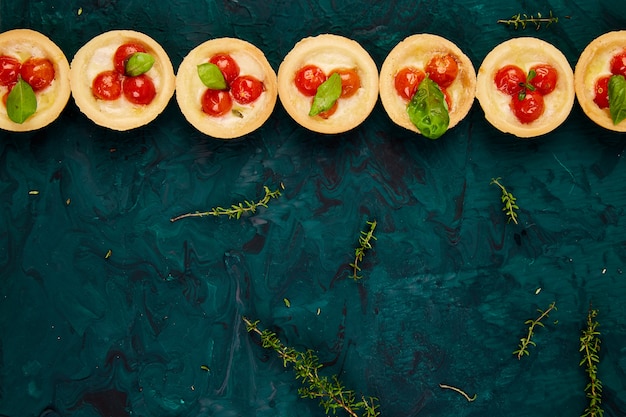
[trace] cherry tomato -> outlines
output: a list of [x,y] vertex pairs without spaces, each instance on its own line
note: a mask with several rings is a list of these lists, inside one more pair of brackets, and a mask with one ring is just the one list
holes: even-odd
[[257,100],[264,90],[263,83],[251,75],[238,76],[232,83],[230,91],[234,100],[240,104],[248,104]]
[[521,100],[516,96],[512,96],[510,106],[512,111],[520,122],[526,124],[533,122],[541,116],[544,111],[544,102],[543,97],[539,92],[535,91],[527,90],[524,98]]
[[135,104],[145,105],[150,103],[156,95],[156,89],[150,77],[145,74],[133,77],[125,77],[123,80],[123,92],[126,99]]
[[108,71],[104,71],[98,74],[94,79],[92,83],[92,92],[95,97],[102,100],[107,100],[109,101],[118,99],[122,93],[122,76],[117,71],[112,70]]
[[599,108],[609,108],[608,87],[608,83],[611,75],[607,75],[609,76],[604,76],[599,78],[596,82],[594,87],[595,95],[593,100]]
[[48,59],[31,57],[24,62],[21,66],[20,74],[23,80],[27,82],[32,87],[34,91],[39,91],[49,86],[54,79],[55,75],[55,71],[52,62]]
[[549,94],[553,91],[556,86],[558,78],[558,74],[555,68],[550,65],[546,64],[541,64],[533,67],[530,69],[535,71],[536,75],[530,80],[530,84],[535,87],[536,91],[540,92],[543,95]]
[[360,81],[360,77],[355,69],[346,68],[334,69],[329,76],[334,73],[338,73],[341,78],[342,91],[340,97],[343,98],[348,98],[353,96],[357,92],[361,85]]
[[202,97],[201,102],[203,112],[211,116],[218,117],[223,115],[230,111],[232,107],[232,102],[231,97],[228,91],[222,90],[207,89]]
[[448,53],[444,55],[436,55],[432,57],[426,66],[425,71],[434,82],[438,84],[442,88],[446,88],[451,85],[457,76],[458,72],[458,64],[454,57]]
[[296,72],[294,81],[296,86],[301,93],[307,96],[314,96],[316,93],[318,88],[327,78],[323,71],[318,67],[314,65],[306,65]]
[[611,73],[615,75],[622,75],[626,78],[626,50],[620,53],[619,53],[612,58],[610,63],[611,67]]
[[407,101],[411,100],[418,88],[420,84],[425,77],[425,73],[422,71],[413,67],[404,67],[394,76],[394,83],[396,91],[400,97]]
[[146,52],[145,48],[141,45],[136,43],[125,43],[118,47],[113,57],[113,61],[114,67],[117,72],[121,74],[125,74],[125,66],[127,61],[131,55],[137,52]]
[[442,89],[446,103],[448,107],[448,112],[451,112],[452,110],[452,100],[447,90],[446,89]]
[[9,86],[13,85],[17,82],[20,71],[21,65],[19,61],[15,58],[5,55],[0,57],[0,86]]
[[221,71],[227,84],[230,84],[233,80],[239,76],[240,70],[239,66],[236,62],[230,55],[221,53],[217,54],[210,58],[209,62],[215,64]]
[[338,107],[338,101],[335,101],[335,102],[333,105],[329,110],[318,113],[318,116],[324,119],[327,119],[333,115],[336,111]]
[[507,65],[497,71],[495,76],[494,81],[498,90],[508,95],[515,96],[521,91],[526,80],[526,75],[522,69],[514,65]]

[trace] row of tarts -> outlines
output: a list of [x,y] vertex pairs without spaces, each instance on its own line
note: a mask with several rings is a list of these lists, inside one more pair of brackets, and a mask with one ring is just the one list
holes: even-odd
[[392,49],[379,70],[369,54],[356,41],[337,35],[325,34],[300,40],[285,57],[276,74],[261,50],[244,40],[232,38],[211,39],[193,49],[183,60],[175,74],[169,57],[157,41],[142,33],[130,30],[115,30],[98,35],[78,50],[70,64],[61,49],[45,35],[29,29],[16,29],[0,34],[0,95],[4,98],[0,110],[0,128],[9,131],[30,131],[46,126],[58,117],[72,95],[79,109],[97,125],[120,131],[129,130],[148,124],[162,112],[174,94],[183,116],[199,131],[216,138],[229,139],[243,136],[262,126],[273,111],[278,98],[290,116],[299,124],[312,131],[325,134],[335,134],[353,129],[368,117],[379,97],[390,119],[398,125],[434,139],[459,123],[468,113],[476,97],[490,123],[503,132],[524,138],[534,137],[548,133],[563,123],[571,111],[575,96],[588,117],[604,128],[620,132],[626,130],[626,31],[609,32],[595,39],[584,49],[573,71],[564,55],[552,45],[540,39],[529,37],[514,38],[495,47],[485,58],[477,73],[469,59],[455,44],[440,36],[427,34],[409,36]]

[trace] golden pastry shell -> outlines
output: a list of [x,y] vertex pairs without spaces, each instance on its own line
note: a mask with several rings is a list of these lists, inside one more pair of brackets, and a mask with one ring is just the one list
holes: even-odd
[[417,34],[408,37],[399,43],[391,50],[383,63],[380,73],[380,95],[383,106],[388,115],[394,123],[409,130],[420,133],[418,129],[410,120],[406,110],[408,103],[397,94],[395,87],[395,77],[399,70],[410,65],[422,71],[431,57],[437,54],[451,54],[457,62],[459,70],[457,77],[448,90],[457,92],[451,97],[453,105],[449,114],[450,118],[449,129],[457,125],[469,112],[474,101],[476,85],[476,72],[470,59],[452,42],[440,36],[431,34]]
[[595,82],[600,76],[607,75],[611,75],[610,68],[610,60],[615,54],[626,50],[626,30],[616,31],[606,33],[598,37],[588,44],[580,55],[574,71],[574,81],[576,96],[579,103],[584,112],[593,122],[602,127],[613,131],[622,132],[626,132],[626,119],[616,125],[613,122],[610,115],[609,109],[601,109],[594,103],[595,91]]
[[[277,83],[276,74],[261,50],[252,44],[242,39],[225,37],[209,40],[199,45],[189,52],[179,67],[176,78],[176,98],[181,111],[189,123],[202,133],[219,139],[234,139],[250,133],[262,126],[270,116],[274,109],[277,99]],[[200,80],[197,70],[198,65],[208,62],[211,57],[219,53],[228,53],[237,61],[237,55],[247,60],[252,60],[252,64],[261,74],[252,74],[262,82],[264,87],[263,93],[255,102],[245,105],[238,105],[233,100],[233,109],[237,108],[240,116],[231,114],[220,117],[213,117],[203,112],[201,106],[201,96],[207,88]],[[240,75],[248,75],[245,67],[240,66]]]
[[[67,58],[59,47],[45,35],[29,29],[15,29],[0,34],[0,55],[5,54],[16,57],[20,57],[22,62],[31,56],[48,58],[53,64],[55,72],[55,78],[52,84],[44,90],[37,93],[38,99],[37,111],[21,124],[13,122],[8,116],[5,106],[0,106],[0,128],[5,130],[19,132],[36,130],[48,125],[58,118],[65,107],[70,97],[69,64]],[[50,100],[40,99],[45,95],[53,95]],[[37,54],[30,54],[34,49]]]
[[[160,44],[146,34],[131,30],[113,30],[101,34],[93,38],[79,49],[72,60],[70,67],[70,80],[72,95],[79,109],[96,124],[113,130],[124,131],[140,127],[153,121],[165,108],[173,95],[175,87],[175,77],[170,58]],[[92,80],[87,75],[88,69],[91,64],[95,54],[100,48],[117,47],[128,42],[138,42],[146,48],[146,52],[152,55],[155,59],[154,65],[146,75],[157,74],[160,80],[156,90],[156,95],[152,102],[146,105],[133,105],[129,103],[125,103],[131,110],[113,114],[106,110],[109,106],[114,107],[120,102],[116,100],[108,102],[96,99],[92,93]],[[113,57],[111,54],[111,64],[109,69],[113,71]],[[123,97],[117,100],[126,100]]]
[[[289,115],[300,125],[312,131],[325,134],[336,134],[348,131],[360,125],[369,115],[373,109],[378,98],[378,68],[369,54],[358,42],[342,36],[333,34],[322,34],[317,36],[305,38],[296,43],[289,53],[285,56],[278,70],[278,95],[283,106]],[[304,66],[310,64],[328,67],[326,72],[339,68],[356,68],[360,78],[361,86],[358,92],[353,96],[347,99],[340,99],[338,108],[336,113],[326,120],[318,116],[312,117],[308,115],[312,98],[306,97],[299,92],[294,82],[296,72]]]

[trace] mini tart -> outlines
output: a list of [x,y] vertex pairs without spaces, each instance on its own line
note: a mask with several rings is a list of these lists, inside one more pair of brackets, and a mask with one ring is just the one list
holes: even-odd
[[[147,124],[156,118],[166,107],[174,92],[175,86],[175,77],[171,61],[162,47],[150,37],[142,33],[129,30],[113,30],[97,36],[81,47],[75,55],[71,63],[70,76],[71,90],[75,101],[81,112],[98,125],[120,131],[130,130]],[[97,99],[92,92],[92,83],[95,77],[103,71],[113,70],[113,56],[118,47],[129,42],[138,43],[145,47],[146,51],[156,59],[152,67],[146,74],[153,80],[156,90],[156,95],[150,104],[144,105],[137,105],[130,102],[123,97],[112,101]]]
[[[279,68],[278,75],[278,94],[282,104],[291,117],[302,126],[312,131],[325,134],[333,134],[345,132],[358,126],[369,116],[378,98],[378,70],[375,63],[367,51],[360,46],[356,41],[340,36],[331,34],[324,34],[314,37],[310,37],[300,40],[285,57]],[[299,69],[310,64],[315,65],[320,68],[328,75],[334,69],[345,68],[356,69],[360,79],[361,86],[354,95],[348,98],[340,98],[336,112],[327,119],[317,116],[309,116],[312,99],[300,93],[296,86],[294,81],[296,73]]]
[[[486,56],[478,70],[476,96],[484,112],[486,119],[495,127],[505,133],[510,133],[521,138],[529,138],[539,136],[550,132],[562,124],[570,113],[573,106],[575,95],[572,69],[563,53],[552,45],[540,39],[529,37],[519,37],[504,42],[498,45]],[[497,71],[506,65],[516,65],[527,74],[531,67],[541,63],[550,65],[556,69],[558,76],[556,87],[552,92],[544,96],[545,109],[543,114],[536,120],[527,124],[521,123],[510,109],[511,96],[497,90],[494,78]]]
[[[176,98],[181,111],[187,120],[197,129],[204,134],[221,139],[232,139],[240,137],[252,132],[262,126],[273,112],[277,99],[277,81],[275,72],[260,49],[248,42],[237,38],[218,38],[204,42],[192,50],[183,60],[178,70],[176,78]],[[218,117],[211,116],[203,112],[201,102],[202,95],[208,89],[199,78],[197,66],[209,62],[210,58],[219,53],[229,54],[238,64],[240,71],[240,75],[251,75],[263,83],[264,91],[254,102],[247,104],[240,104],[233,101],[232,111],[225,115]]]
[[613,122],[608,108],[602,109],[594,103],[595,93],[595,81],[602,76],[611,75],[610,66],[610,60],[616,54],[626,49],[626,31],[613,31],[600,36],[594,40],[585,48],[580,56],[575,68],[574,79],[576,96],[581,107],[586,115],[593,121],[600,126],[607,129],[619,132],[626,132],[626,119],[615,126]]
[[457,125],[468,113],[474,101],[476,84],[476,72],[470,60],[454,43],[440,36],[429,34],[417,34],[408,37],[399,43],[392,49],[383,63],[380,74],[380,95],[382,104],[391,120],[398,125],[414,132],[420,132],[410,120],[407,111],[407,103],[395,90],[395,76],[402,68],[413,67],[423,71],[430,59],[437,54],[450,54],[456,61],[458,65],[458,75],[452,84],[446,89],[451,98],[452,106],[449,113],[450,120],[448,129]]
[[[37,111],[21,124],[13,122],[8,116],[6,106],[0,104],[0,128],[5,130],[19,132],[36,130],[46,126],[57,119],[69,100],[70,92],[69,72],[70,68],[67,58],[58,46],[46,36],[38,32],[28,29],[16,29],[0,34],[0,55],[12,56],[22,62],[31,57],[46,58],[52,62],[55,72],[55,77],[51,84],[43,90],[36,92],[37,102]],[[5,87],[0,86],[0,97],[4,96],[9,90]]]

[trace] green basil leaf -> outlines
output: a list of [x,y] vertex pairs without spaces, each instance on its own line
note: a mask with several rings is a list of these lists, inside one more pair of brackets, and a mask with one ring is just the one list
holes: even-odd
[[197,66],[197,71],[200,78],[203,84],[210,89],[219,90],[223,90],[227,88],[227,84],[221,71],[218,66],[212,63],[204,63]]
[[626,119],[626,79],[621,75],[614,75],[609,78],[608,88],[609,108],[611,117],[614,124],[615,125],[619,124],[622,120]]
[[407,106],[407,112],[411,121],[418,129],[423,136],[432,139],[437,139],[447,131],[449,124],[449,116],[448,109],[444,94],[438,85],[427,76],[420,84],[416,92]]
[[125,71],[126,75],[133,77],[143,74],[149,71],[152,67],[156,59],[151,55],[147,53],[141,52],[137,52],[132,54],[125,64]]
[[7,98],[6,104],[8,117],[15,123],[21,124],[36,112],[37,106],[37,100],[34,92],[31,86],[27,82],[20,78],[12,89]]
[[337,73],[333,73],[326,81],[319,86],[313,100],[313,102],[308,116],[314,116],[320,113],[331,109],[340,96],[342,88],[341,81],[341,76]]

